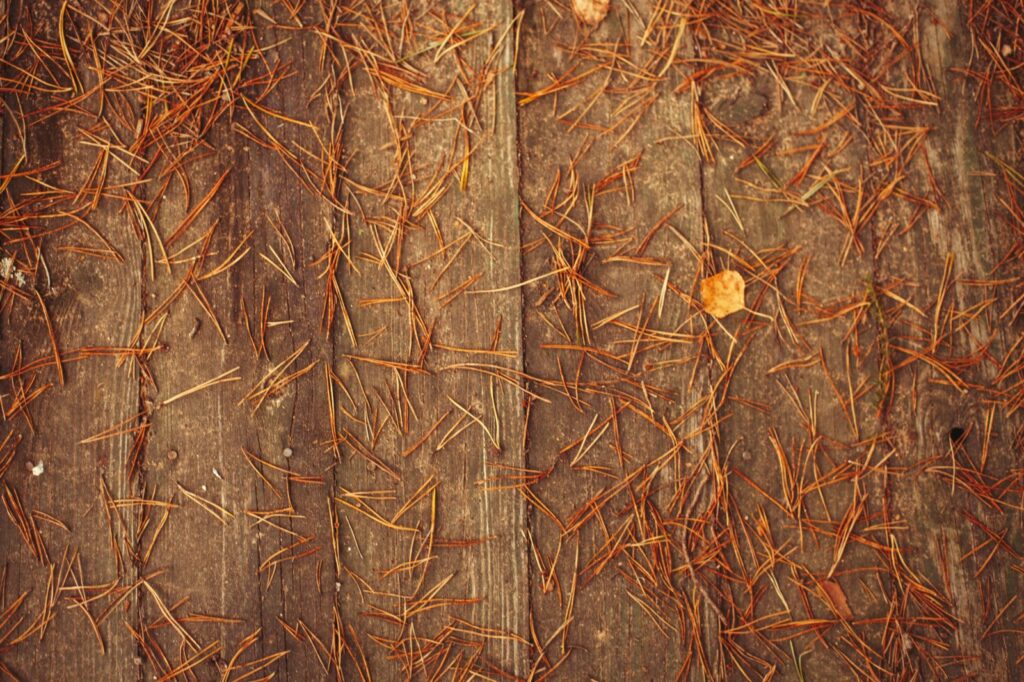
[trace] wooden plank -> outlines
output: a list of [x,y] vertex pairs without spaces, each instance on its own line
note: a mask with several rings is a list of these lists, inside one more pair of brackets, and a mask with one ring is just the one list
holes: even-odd
[[335,217],[339,264],[334,272],[343,299],[335,313],[334,415],[341,462],[337,470],[341,576],[341,610],[348,626],[346,668],[351,671],[365,653],[366,667],[378,676],[525,676],[527,671],[528,603],[523,500],[489,480],[524,465],[520,338],[519,249],[511,3],[489,0],[470,8],[396,3],[345,5],[332,17],[330,57],[344,112],[343,160],[338,195],[345,209]]
[[[225,57],[224,76],[213,83],[217,97],[195,111],[197,117],[208,117],[209,133],[192,154],[171,142],[159,149],[138,219],[153,223],[146,235],[144,324],[139,335],[162,348],[147,364],[144,393],[149,424],[144,457],[143,478],[147,498],[174,505],[170,508],[154,507],[140,544],[149,549],[139,577],[147,577],[136,624],[145,674],[160,677],[182,667],[203,678],[227,674],[228,662],[236,669],[261,658],[266,664],[262,674],[284,674],[288,665],[275,656],[288,649],[276,617],[285,615],[279,599],[283,583],[280,572],[264,564],[283,544],[290,520],[284,514],[265,519],[253,513],[280,506],[270,500],[245,453],[281,464],[281,449],[268,453],[260,420],[247,396],[281,358],[276,353],[287,341],[273,347],[274,355],[256,354],[249,332],[260,337],[259,302],[279,276],[258,257],[272,243],[281,248],[266,214],[272,209],[302,212],[303,193],[293,190],[290,201],[275,207],[274,195],[261,202],[260,173],[279,169],[280,163],[238,132],[238,125],[253,126],[245,104],[281,87],[285,96],[291,85],[286,81],[271,85],[275,56],[266,50],[252,15],[217,13],[185,16],[182,24],[203,35],[212,59]],[[285,395],[265,398],[285,404],[293,393],[286,389]],[[280,319],[283,310],[273,306],[270,319]],[[156,42],[155,50],[172,48]]]
[[[169,274],[156,267],[150,322],[169,352],[153,360],[154,410],[147,446],[147,483],[182,506],[169,520],[153,552],[153,564],[165,568],[141,623],[149,624],[161,607],[187,598],[187,609],[218,620],[193,618],[195,644],[186,649],[176,628],[150,628],[149,636],[165,652],[184,649],[183,658],[212,645],[217,651],[209,659],[222,674],[259,660],[265,671],[307,678],[338,671],[331,647],[337,577],[333,565],[330,503],[334,482],[324,382],[334,349],[322,324],[318,257],[329,240],[326,205],[313,175],[318,169],[295,161],[306,149],[318,153],[316,136],[325,122],[311,95],[320,83],[318,73],[301,65],[316,62],[319,42],[302,24],[312,12],[296,18],[267,4],[240,19],[249,61],[241,76],[259,85],[224,94],[234,108],[211,132],[211,145],[223,153],[187,165],[188,190],[177,184],[163,190],[155,217],[156,229],[167,242],[187,223],[178,240],[193,246]],[[196,253],[204,253],[192,278],[186,276]],[[147,663],[158,667],[161,656],[147,650]],[[183,293],[169,306],[163,320],[161,302]],[[218,376],[226,381],[188,394]]]
[[[999,169],[987,154],[1015,163],[1013,134],[991,135],[979,129],[978,89],[961,75],[967,64],[990,62],[993,53],[977,51],[984,45],[993,50],[993,35],[972,36],[967,9],[958,3],[939,0],[923,6],[916,20],[921,35],[921,59],[939,98],[938,106],[914,119],[917,125],[930,129],[915,170],[932,185],[928,198],[936,204],[905,238],[893,242],[879,258],[882,276],[909,283],[900,289],[925,315],[888,307],[893,332],[922,356],[897,356],[893,360],[910,365],[898,384],[891,425],[911,472],[895,489],[895,506],[917,531],[907,542],[908,563],[937,591],[953,622],[941,633],[949,649],[921,661],[922,668],[935,670],[940,661],[958,674],[996,679],[1018,677],[1021,649],[1019,638],[989,635],[999,620],[996,616],[1021,590],[1020,576],[1010,569],[1020,543],[1020,512],[999,503],[1007,491],[995,482],[1017,469],[1021,420],[1004,396],[999,367],[1020,337],[1000,317],[1010,294],[1001,278],[1015,275],[1003,259],[1018,238],[1000,216],[1007,186],[997,177]],[[1003,535],[998,549],[984,549],[990,531]]]
[[699,158],[685,137],[690,124],[688,97],[672,93],[682,75],[668,67],[691,46],[684,16],[654,3],[614,6],[605,22],[591,30],[546,2],[525,5],[519,54],[518,84],[520,105],[524,259],[526,367],[538,397],[530,405],[529,477],[521,488],[530,503],[532,625],[535,650],[532,672],[573,679],[662,679],[690,669],[695,677],[719,671],[716,606],[708,591],[709,577],[696,562],[706,540],[690,521],[703,513],[714,496],[704,459],[710,444],[695,426],[707,388],[704,369],[695,362],[693,341],[702,328],[692,304],[700,264],[697,252],[702,233]]
[[[802,131],[826,124],[845,103],[813,107],[813,89],[794,84],[792,101],[774,84],[743,78],[738,84],[713,83],[702,89],[701,115],[730,127],[730,138],[716,136],[715,166],[705,167],[703,205],[709,228],[704,252],[706,277],[726,269],[738,271],[746,282],[746,311],[708,325],[708,344],[716,349],[706,357],[717,406],[714,412],[717,467],[728,472],[728,496],[709,532],[726,536],[730,556],[722,607],[734,633],[722,637],[729,655],[721,674],[766,675],[774,668],[785,675],[835,679],[867,673],[847,634],[868,638],[862,623],[886,616],[887,596],[862,578],[885,571],[884,559],[859,541],[885,541],[864,529],[883,513],[885,473],[876,463],[888,452],[878,436],[877,401],[872,394],[878,370],[866,300],[873,269],[869,234],[854,235],[830,215],[830,202],[797,208],[790,202],[828,173],[817,168],[803,182],[797,178],[807,158],[819,144],[830,163],[856,174],[867,155],[859,143],[842,148],[849,131],[840,125],[808,138]],[[839,523],[849,517],[854,540],[844,545],[838,538]],[[773,150],[751,164],[751,153],[772,140]],[[798,623],[818,620],[818,636]],[[773,626],[755,634],[757,620]],[[784,153],[803,146],[805,154]],[[850,614],[838,601],[849,600]],[[782,185],[793,188],[787,198]]]
[[[260,657],[269,663],[268,671],[305,678],[325,674],[331,663],[318,648],[330,643],[336,578],[331,558],[330,501],[334,481],[324,402],[324,368],[330,364],[333,346],[320,324],[316,259],[327,236],[325,210],[315,184],[294,173],[293,155],[304,147],[313,149],[315,126],[322,123],[310,101],[318,73],[300,66],[317,60],[317,45],[310,30],[297,30],[291,17],[268,6],[255,8],[250,18],[260,53],[257,63],[283,80],[268,92],[244,92],[230,126],[215,130],[214,144],[226,150],[231,170],[208,210],[218,222],[212,251],[220,263],[240,257],[223,275],[214,276],[204,294],[217,319],[214,323],[199,306],[165,325],[167,344],[180,351],[168,357],[163,374],[200,381],[196,368],[216,376],[237,366],[242,381],[213,389],[207,406],[182,408],[208,415],[208,423],[193,419],[188,430],[168,418],[166,430],[153,427],[151,444],[159,482],[184,485],[191,493],[207,498],[207,491],[220,490],[219,503],[235,515],[223,526],[194,506],[192,519],[169,526],[164,552],[174,552],[185,542],[196,548],[210,574],[196,589],[185,581],[168,587],[235,621],[216,629],[219,667],[249,644],[238,664]],[[189,175],[208,186],[194,193],[200,196],[220,182],[226,164],[195,166]],[[163,554],[171,573],[186,581],[196,554]],[[161,225],[176,228],[190,207],[167,213]],[[160,455],[173,449],[180,456],[168,466]],[[181,456],[187,443],[192,451],[187,465]],[[249,75],[260,76],[259,65]]]
[[[730,380],[727,419],[719,431],[723,449],[732,452],[735,533],[760,538],[740,564],[772,567],[736,595],[753,610],[731,619],[743,622],[761,616],[765,634],[755,639],[742,630],[729,649],[734,656],[751,655],[738,669],[766,673],[777,666],[798,676],[981,674],[992,662],[1003,676],[1009,645],[985,646],[985,634],[993,615],[1017,593],[1000,579],[972,576],[991,555],[972,556],[987,534],[963,521],[962,510],[985,519],[983,502],[951,495],[950,471],[941,452],[961,412],[972,402],[997,394],[970,360],[949,365],[974,385],[962,396],[951,390],[936,358],[967,358],[984,343],[999,358],[1009,347],[987,327],[985,306],[1000,297],[992,274],[998,261],[979,239],[994,203],[983,205],[976,157],[964,151],[978,147],[969,97],[951,87],[953,66],[964,68],[973,55],[965,26],[951,2],[939,13],[846,6],[846,12],[791,15],[784,25],[751,9],[712,16],[699,52],[712,64],[738,33],[745,48],[757,43],[752,21],[769,22],[787,53],[757,67],[769,70],[775,83],[759,88],[742,78],[738,84],[702,83],[707,126],[716,140],[747,140],[743,152],[718,155],[721,164],[705,181],[705,204],[715,241],[738,230],[734,245],[802,247],[808,263],[795,262],[776,280],[784,295],[768,308],[774,338],[756,338],[761,319],[723,322],[737,341],[716,332],[720,357],[742,350],[744,360],[721,374]],[[971,226],[965,231],[951,227],[945,205],[940,214],[936,184],[955,193],[953,221]],[[988,441],[992,452],[1011,452],[1014,427],[1008,422]],[[949,251],[969,254],[967,274],[945,273]],[[851,531],[839,562],[829,552],[845,527]],[[730,115],[730,110],[750,110],[764,121],[753,126]],[[771,631],[784,632],[793,650],[771,646]],[[834,42],[815,42],[815,27],[827,26]],[[786,494],[792,477],[801,501],[794,509]],[[752,511],[762,505],[766,519],[759,528]],[[769,548],[786,548],[780,556],[757,557]],[[809,45],[818,47],[819,62],[808,62]],[[745,250],[720,265],[750,258]],[[772,260],[763,250],[754,270]],[[946,242],[974,234],[955,249]],[[780,323],[785,310],[796,331]],[[752,63],[769,58],[747,51]],[[745,198],[734,203],[722,189]],[[807,203],[806,211],[782,207]],[[981,487],[982,495],[1006,491]],[[775,576],[776,563],[790,575]],[[1001,249],[1013,248],[1008,234]]]
[[[922,188],[921,178],[905,173],[904,155],[914,151],[913,116],[930,109],[935,100],[918,70],[912,13],[848,3],[836,11],[817,7],[779,21],[752,8],[728,13],[709,22],[703,55],[706,63],[731,53],[733,30],[738,31],[751,70],[771,77],[760,80],[728,74],[701,84],[706,126],[720,146],[714,173],[705,179],[706,201],[719,267],[738,262],[748,281],[747,305],[771,316],[722,321],[738,341],[716,331],[720,357],[744,355],[735,367],[722,372],[729,385],[721,430],[722,450],[731,452],[732,546],[739,546],[730,590],[737,608],[729,620],[758,625],[734,629],[730,650],[736,670],[754,676],[776,670],[795,677],[899,677],[926,669],[925,657],[940,655],[945,623],[912,573],[905,572],[900,550],[922,532],[920,516],[899,514],[892,490],[904,472],[905,452],[890,415],[893,387],[892,344],[899,345],[887,313],[905,292],[882,272],[878,255],[907,224]],[[760,52],[760,21],[785,45],[785,57]],[[780,269],[778,276],[765,271],[764,262]]]
[[[89,438],[112,427],[131,426],[138,409],[138,366],[104,351],[89,355],[88,349],[129,347],[132,326],[140,308],[140,252],[137,238],[119,214],[123,205],[116,193],[102,195],[93,168],[108,158],[102,147],[83,145],[84,136],[110,140],[111,120],[87,111],[60,110],[48,118],[32,114],[49,106],[63,107],[73,79],[67,71],[57,78],[66,91],[45,93],[30,77],[42,66],[26,48],[29,42],[56,45],[60,2],[10,6],[4,33],[2,171],[0,206],[3,239],[2,346],[3,425],[0,476],[5,509],[0,525],[0,547],[4,548],[0,577],[0,610],[5,612],[0,638],[0,671],[30,680],[56,674],[67,679],[122,679],[136,677],[135,646],[114,601],[135,572],[131,560],[133,519],[108,508],[105,501],[131,496],[129,472],[133,438],[130,429],[88,443]],[[42,541],[37,556],[14,523],[19,513]],[[132,182],[135,175],[119,167],[109,170],[108,183]],[[85,69],[76,74],[86,88],[96,82]]]
[[[978,385],[961,398],[932,382],[945,381],[934,358],[964,357],[994,336],[980,323],[988,290],[998,300],[992,274],[996,262],[977,239],[966,281],[945,273],[945,251],[935,245],[960,233],[934,210],[935,181],[960,189],[957,204],[974,204],[975,233],[987,210],[976,203],[983,193],[966,181],[978,168],[961,154],[956,177],[942,178],[935,159],[956,158],[955,147],[971,138],[972,115],[964,108],[932,113],[938,100],[950,101],[950,67],[969,63],[968,38],[938,71],[928,43],[940,36],[967,36],[951,17],[851,4],[833,13],[803,12],[783,18],[737,9],[710,15],[698,53],[708,65],[740,49],[747,69],[770,73],[773,83],[766,87],[737,76],[701,82],[706,126],[716,142],[744,140],[742,151],[717,155],[720,165],[705,181],[705,204],[715,242],[726,236],[739,258],[717,250],[720,267],[751,258],[743,245],[801,247],[809,261],[795,260],[776,280],[761,263],[781,262],[780,252],[761,251],[760,258],[736,269],[753,278],[757,292],[770,280],[783,291],[774,304],[746,295],[772,317],[722,321],[737,341],[715,330],[720,357],[744,358],[720,373],[729,383],[720,450],[731,453],[733,513],[722,528],[734,530],[737,559],[730,567],[734,603],[751,608],[728,614],[733,623],[759,622],[759,636],[734,624],[728,647],[736,670],[752,676],[778,670],[801,677],[981,674],[987,658],[1002,672],[1007,649],[981,652],[992,616],[1016,594],[993,578],[977,580],[966,572],[991,556],[972,556],[986,534],[964,523],[959,511],[982,514],[982,503],[950,496],[950,469],[939,452],[952,427],[938,428],[969,402],[992,394],[969,361],[950,365]],[[760,53],[759,21],[769,27],[785,54]],[[1012,426],[992,434],[991,451],[1011,452]],[[729,110],[747,110],[764,119],[752,126]],[[942,340],[930,348],[933,315]],[[999,341],[991,346],[997,358],[1008,347]],[[830,41],[815,39],[826,25]],[[939,392],[933,407],[925,396]],[[946,297],[946,309],[931,302]],[[773,329],[767,339],[757,327]]]
[[[281,375],[302,374],[258,403],[250,401],[240,408],[240,421],[252,420],[255,440],[250,442],[251,452],[285,471],[257,464],[268,483],[253,477],[257,510],[265,514],[258,544],[261,571],[261,654],[288,650],[277,669],[285,678],[312,679],[338,674],[338,667],[321,647],[329,647],[334,635],[338,575],[334,564],[331,526],[336,463],[331,440],[326,378],[333,363],[334,344],[331,329],[322,323],[325,291],[322,263],[318,260],[331,244],[332,209],[321,194],[320,176],[333,170],[329,164],[331,123],[323,98],[316,94],[326,76],[313,66],[319,62],[322,42],[314,33],[320,13],[312,4],[295,15],[268,1],[254,7],[257,38],[269,63],[283,70],[283,82],[258,103],[268,113],[236,117],[236,137],[242,126],[265,144],[274,139],[281,147],[278,151],[247,143],[247,202],[237,207],[239,222],[254,229],[252,277],[254,284],[245,301],[255,326],[264,300],[269,306],[269,318],[279,322],[266,332],[266,353],[248,356],[263,371],[295,357]],[[300,156],[304,148],[314,153],[303,170],[287,158]]]

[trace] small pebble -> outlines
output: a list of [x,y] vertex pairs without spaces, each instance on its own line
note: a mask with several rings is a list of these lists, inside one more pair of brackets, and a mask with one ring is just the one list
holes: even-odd
[[167,452],[167,459],[171,461],[173,461],[177,459],[178,455],[177,451],[172,449]]
[[25,467],[27,471],[32,471],[34,466],[34,463],[30,460],[26,460],[25,463]]
[[293,453],[293,449],[289,447],[285,447],[282,452],[283,457],[288,458],[292,457]]
[[201,487],[202,491],[205,492],[207,491],[207,487],[204,483]]
[[1012,45],[1008,44],[1004,44],[1001,49],[1001,55],[1004,57],[1008,57],[1013,53],[1013,49]]
[[32,467],[31,471],[32,475],[37,477],[42,475],[45,471],[44,462],[40,461]]

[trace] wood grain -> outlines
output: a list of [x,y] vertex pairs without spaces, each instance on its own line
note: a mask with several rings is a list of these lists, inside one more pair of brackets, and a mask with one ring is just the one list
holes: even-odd
[[[584,21],[571,1],[276,0],[126,3],[0,1],[0,407],[0,677],[20,679],[652,680],[671,679],[1016,679],[1020,666],[1022,396],[1020,111],[1018,9],[1009,2],[743,3],[614,0]],[[744,308],[717,318],[703,299],[701,281],[728,269],[744,279]]]
[[[341,241],[351,239],[346,261],[337,274],[352,323],[351,334],[340,319],[335,323],[336,372],[345,388],[335,389],[343,456],[337,472],[342,541],[341,609],[352,617],[373,671],[385,677],[410,674],[526,675],[527,610],[524,504],[514,491],[497,486],[493,480],[524,465],[523,408],[520,388],[521,354],[516,139],[512,62],[511,5],[487,1],[469,11],[468,20],[487,28],[481,38],[455,50],[432,69],[425,87],[454,95],[451,104],[408,93],[380,91],[360,72],[339,92],[347,107],[345,133],[347,162],[339,195],[352,217],[336,216]],[[411,499],[415,504],[398,524],[414,531],[383,528],[351,507],[360,491],[386,489],[385,503],[369,504],[393,514]],[[412,633],[438,642],[426,658],[438,671],[421,670],[402,639]],[[460,94],[481,87],[468,73],[485,83],[477,107]],[[451,605],[422,609],[424,597],[434,594]],[[410,136],[411,159],[395,157],[404,136]],[[358,23],[344,38],[355,44],[367,35]],[[379,188],[369,201],[356,195],[359,185]],[[379,361],[405,363],[412,371],[379,365]],[[408,123],[426,112],[427,118],[413,130]],[[460,161],[468,147],[474,150],[465,168]],[[398,7],[388,3],[383,10],[390,16]],[[377,647],[367,637],[381,638]]]
[[[673,530],[663,545],[628,547],[648,533],[670,532],[657,523],[681,520],[684,487],[704,497],[705,471],[701,461],[710,444],[692,427],[707,387],[704,373],[694,366],[692,337],[702,324],[691,305],[701,264],[695,250],[702,240],[699,158],[684,137],[690,126],[689,96],[673,94],[679,75],[656,79],[644,94],[651,106],[618,94],[637,84],[630,72],[642,73],[675,38],[678,16],[657,16],[651,3],[614,7],[606,20],[593,30],[582,26],[546,2],[525,4],[520,42],[518,80],[520,104],[524,261],[525,297],[526,368],[540,397],[530,404],[528,467],[541,475],[524,493],[530,501],[531,609],[538,651],[532,671],[572,679],[661,678],[674,676],[699,647],[715,662],[719,657],[713,612],[685,567],[683,542],[700,546],[701,538]],[[603,64],[602,49],[621,48],[623,74]],[[544,96],[557,77],[574,85]],[[631,384],[626,392],[617,387],[623,378]],[[690,611],[704,615],[690,622]]]
[[[983,389],[964,390],[943,379],[933,368],[918,367],[898,385],[891,428],[914,473],[895,485],[896,512],[921,530],[911,542],[912,565],[940,590],[959,626],[946,635],[963,674],[986,679],[1010,679],[1018,673],[1020,646],[1011,639],[983,637],[995,614],[1020,590],[1020,575],[1002,567],[998,559],[985,569],[987,557],[970,551],[987,538],[982,528],[1005,526],[1010,545],[1019,541],[1019,510],[1006,519],[956,484],[955,459],[964,458],[979,461],[983,449],[989,452],[986,472],[997,478],[1020,464],[1014,438],[1021,426],[1019,417],[985,399]],[[1004,357],[1020,332],[999,322],[996,310],[983,309],[998,293],[994,280],[1011,236],[999,219],[994,165],[984,154],[1006,152],[998,147],[1002,141],[1013,145],[1012,135],[990,138],[980,134],[974,122],[977,114],[977,89],[957,72],[957,65],[965,63],[974,49],[967,38],[967,12],[959,3],[938,1],[926,5],[920,13],[921,56],[940,98],[938,106],[917,120],[933,130],[924,145],[938,205],[906,239],[887,249],[878,267],[883,276],[905,278],[918,284],[913,298],[944,331],[951,311],[983,306],[981,313],[964,321],[942,346],[944,357],[967,357],[984,345],[994,357]],[[978,386],[995,386],[996,367],[983,362],[964,371],[964,380]],[[947,293],[940,297],[947,265],[951,266]],[[990,435],[986,436],[986,419],[990,412],[993,419]]]
[[[138,364],[111,356],[90,358],[56,367],[49,328],[53,329],[61,355],[86,347],[129,347],[140,308],[140,247],[130,226],[119,217],[122,203],[115,195],[92,204],[92,196],[62,203],[33,198],[41,181],[73,191],[85,184],[101,152],[82,144],[81,128],[87,129],[95,122],[86,116],[69,117],[56,124],[26,127],[11,120],[15,113],[44,105],[42,98],[11,91],[4,92],[3,173],[50,167],[45,173],[30,173],[6,182],[0,204],[4,213],[5,256],[13,257],[15,269],[37,273],[20,285],[10,271],[4,286],[17,287],[19,295],[6,297],[0,341],[3,367],[4,438],[9,438],[16,455],[0,484],[33,517],[45,544],[45,556],[34,558],[6,512],[0,524],[3,563],[0,567],[0,609],[6,609],[23,593],[28,597],[14,617],[22,622],[6,628],[0,661],[14,675],[35,675],[61,661],[61,675],[69,679],[122,679],[136,676],[135,645],[124,623],[131,620],[131,605],[105,613],[105,600],[73,608],[59,598],[58,588],[80,600],[109,594],[134,574],[131,552],[135,523],[129,511],[108,509],[107,502],[133,496],[129,473],[134,434],[127,432],[90,442],[82,442],[119,424],[132,424],[139,408]],[[45,6],[10,6],[11,17],[22,11],[38,23],[41,34],[52,38],[56,31],[55,17]],[[40,226],[55,233],[51,238],[12,241],[12,236],[34,224],[38,212],[51,214]],[[106,238],[107,244],[71,229],[72,217],[59,211],[73,212]],[[83,257],[72,250],[78,246],[105,250],[108,257]],[[23,367],[39,359],[50,364],[37,372],[19,373]],[[116,169],[111,171],[111,181],[131,182],[133,174]],[[38,518],[41,511],[67,526],[66,530]],[[46,389],[23,409],[17,406],[37,389]],[[12,640],[27,634],[30,638],[12,646]]]
[[[710,327],[717,355],[707,359],[718,406],[717,466],[732,473],[728,504],[724,504],[715,526],[736,540],[745,535],[766,540],[768,524],[772,544],[787,548],[784,557],[770,557],[769,545],[754,543],[739,552],[744,570],[720,583],[734,623],[744,609],[779,625],[815,618],[840,620],[837,607],[824,589],[834,589],[840,594],[858,594],[851,618],[883,618],[888,605],[882,591],[862,588],[861,578],[882,572],[881,557],[857,543],[841,547],[836,532],[839,521],[852,511],[861,527],[882,516],[885,491],[884,470],[874,470],[870,463],[885,452],[878,436],[877,402],[871,395],[878,369],[873,332],[864,302],[872,273],[872,254],[867,235],[853,235],[836,222],[826,222],[818,207],[796,208],[770,201],[781,183],[795,183],[805,158],[772,154],[761,165],[750,163],[750,156],[767,139],[783,150],[810,144],[841,150],[842,131],[830,130],[807,139],[802,132],[833,117],[839,106],[812,107],[812,90],[795,88],[792,101],[782,91],[754,79],[741,79],[730,88],[719,88],[702,98],[703,111],[729,126],[747,144],[722,143],[713,166],[705,167],[703,204],[709,228],[705,252],[706,274],[735,267],[747,281],[747,310]],[[797,659],[807,675],[841,678],[846,674],[834,650],[844,647],[842,626],[822,627],[820,637],[797,639],[793,651],[775,651],[785,675],[797,675]],[[864,150],[855,144],[836,155],[832,162],[856,175]],[[737,660],[762,650],[751,633],[741,633],[733,639]],[[755,567],[768,572],[771,588],[753,597],[746,585]],[[811,495],[812,480],[833,479]],[[846,485],[852,474],[858,483]]]

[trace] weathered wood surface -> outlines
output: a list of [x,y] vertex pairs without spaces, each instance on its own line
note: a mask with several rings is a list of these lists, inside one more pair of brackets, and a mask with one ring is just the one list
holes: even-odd
[[[528,464],[540,480],[531,487],[531,604],[536,635],[535,672],[553,669],[566,679],[614,679],[627,670],[638,679],[663,677],[696,653],[703,628],[715,629],[702,595],[692,587],[677,591],[691,576],[679,573],[684,528],[665,526],[663,517],[691,514],[692,503],[674,493],[685,488],[706,504],[708,478],[701,460],[709,446],[685,416],[707,393],[707,379],[689,340],[705,330],[689,304],[702,268],[697,249],[703,241],[699,157],[681,132],[689,127],[689,95],[672,93],[678,79],[643,83],[679,34],[678,16],[657,17],[647,3],[632,12],[620,7],[598,28],[576,31],[573,16],[546,2],[526,4],[520,38],[518,77],[523,216],[524,280],[539,279],[524,289],[525,364],[541,397],[530,404]],[[543,96],[551,80],[594,69],[577,87]],[[625,74],[607,68],[605,54],[587,51],[590,44],[621,52]],[[642,541],[651,533],[665,537],[646,546]],[[717,660],[720,652],[704,652]]]
[[[937,348],[947,366],[961,363],[960,382],[945,377],[938,367],[920,367],[897,383],[889,431],[912,473],[895,480],[893,505],[902,522],[921,529],[908,562],[938,590],[959,622],[951,632],[951,657],[963,657],[963,674],[982,679],[1012,679],[1020,675],[1021,643],[1004,634],[1014,607],[1009,603],[1022,589],[1020,566],[1021,502],[998,502],[1004,477],[1020,471],[1024,426],[1019,411],[1000,409],[1000,397],[978,387],[998,387],[1005,370],[1000,359],[1014,357],[1022,328],[999,283],[1015,259],[1018,275],[1021,257],[1012,255],[1014,222],[1008,223],[999,203],[1006,177],[992,159],[1019,158],[1019,131],[1000,129],[995,121],[981,119],[981,130],[976,126],[978,89],[954,74],[979,47],[970,40],[971,11],[955,2],[937,2],[922,12],[920,49],[923,63],[934,83],[940,104],[917,119],[932,130],[922,146],[936,184],[929,196],[939,209],[927,212],[905,241],[882,253],[878,260],[879,277],[916,282],[915,300],[933,302],[924,320],[907,312],[886,313],[895,335]],[[1009,566],[998,560],[1000,552],[1008,552]],[[989,547],[999,537],[1000,551]]]
[[[24,608],[0,617],[2,673],[43,677],[55,660],[66,661],[62,674],[69,679],[122,679],[136,676],[135,644],[123,623],[133,621],[130,607],[104,608],[94,603],[68,608],[99,592],[113,599],[135,578],[131,552],[135,522],[131,509],[111,509],[106,502],[133,497],[129,473],[133,439],[131,432],[95,442],[82,442],[118,422],[134,423],[140,401],[136,364],[111,355],[74,362],[66,360],[92,346],[129,347],[140,310],[140,247],[130,225],[119,215],[114,201],[96,201],[99,187],[88,177],[98,155],[80,142],[84,136],[104,127],[94,120],[59,120],[45,126],[28,126],[11,110],[31,111],[50,105],[46,97],[13,98],[4,93],[3,171],[29,171],[20,177],[4,176],[3,224],[6,256],[16,258],[18,270],[36,273],[19,286],[17,274],[8,270],[4,283],[3,356],[4,455],[0,455],[5,516],[0,537],[0,611],[25,594]],[[57,40],[57,17],[26,7],[42,40]],[[19,513],[26,515],[39,539],[38,551],[29,551],[12,522]],[[37,194],[42,183],[69,193],[86,190],[66,204]],[[133,175],[111,167],[110,183],[131,182]],[[42,372],[21,373],[20,369],[39,359],[50,364]],[[28,216],[51,214],[63,207],[70,214],[39,221]],[[96,249],[101,257],[83,258],[74,248]],[[41,511],[67,525],[61,529],[36,514]],[[78,75],[87,86],[96,82],[84,70]],[[54,233],[45,239],[30,236],[36,229]],[[58,350],[65,359],[60,366],[51,364]],[[59,346],[52,345],[50,328]]]
[[[1017,679],[1021,668],[1022,326],[1021,8],[1014,3],[732,3],[614,2],[598,26],[581,24],[568,2],[194,2],[104,7],[84,0],[0,3],[3,150],[0,184],[0,494],[0,676],[16,679],[925,679]],[[727,268],[746,281],[745,309],[718,320],[703,309],[700,281]]]

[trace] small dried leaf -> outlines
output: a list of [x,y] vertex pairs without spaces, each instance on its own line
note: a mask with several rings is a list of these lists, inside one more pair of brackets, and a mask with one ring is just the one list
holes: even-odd
[[848,620],[853,619],[853,614],[851,610],[845,593],[839,583],[830,579],[818,581],[835,611],[841,618]]
[[733,270],[724,270],[701,281],[701,297],[706,311],[717,318],[722,318],[740,310],[744,309],[744,298],[745,284],[741,275]]
[[609,4],[610,0],[573,0],[573,10],[578,19],[583,23],[592,26],[598,25],[606,16],[609,10]]

